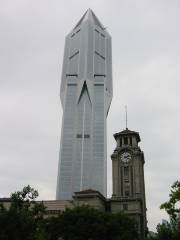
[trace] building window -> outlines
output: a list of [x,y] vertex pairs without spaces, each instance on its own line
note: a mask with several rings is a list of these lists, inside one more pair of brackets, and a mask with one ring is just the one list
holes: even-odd
[[94,86],[104,86],[104,83],[95,83]]
[[123,210],[128,210],[128,204],[123,204]]
[[104,61],[105,59],[105,57],[96,51],[95,50],[95,54],[102,58]]
[[124,144],[127,145],[128,143],[128,138],[126,137],[124,137]]
[[129,168],[130,167],[126,166],[124,168],[124,177],[128,178],[129,176]]
[[130,189],[129,185],[126,185],[125,188],[124,193],[125,197],[131,196],[130,195]]
[[88,134],[84,134],[84,138],[90,138],[90,135]]
[[77,86],[77,84],[75,83],[68,83],[67,86]]
[[61,210],[46,210],[46,214],[49,215],[57,215],[61,213]]
[[88,134],[83,134],[85,135],[79,134],[77,134],[76,137],[79,138],[83,138],[81,137],[86,138],[90,138],[90,135]]
[[104,74],[94,74],[94,77],[106,77],[106,75]]
[[125,190],[125,196],[128,197],[130,195],[129,190]]
[[72,74],[66,74],[66,77],[78,77],[78,74],[74,74],[76,73]]
[[81,31],[82,30],[80,29],[75,32],[77,33]]
[[122,138],[120,138],[120,148],[122,145]]
[[68,58],[71,59],[77,55],[78,53],[79,55],[79,50],[77,51],[72,55]]
[[82,134],[77,134],[76,137],[78,138],[82,138]]
[[75,35],[75,34],[74,32],[71,36],[72,39]]
[[130,145],[132,145],[132,137],[130,137]]

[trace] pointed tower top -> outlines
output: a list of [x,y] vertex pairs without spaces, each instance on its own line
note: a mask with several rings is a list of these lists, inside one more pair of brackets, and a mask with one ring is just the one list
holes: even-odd
[[82,17],[76,25],[73,30],[77,28],[79,26],[84,22],[87,20],[92,22],[96,25],[98,26],[103,30],[105,30],[105,28],[98,19],[92,10],[89,8]]

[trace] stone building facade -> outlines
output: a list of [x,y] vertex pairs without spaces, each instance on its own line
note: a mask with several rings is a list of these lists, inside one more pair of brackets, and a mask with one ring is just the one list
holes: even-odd
[[144,154],[141,150],[138,144],[140,141],[140,137],[138,132],[132,131],[126,128],[126,130],[120,132],[115,134],[114,135],[117,145],[111,157],[112,161],[113,177],[113,194],[111,200],[111,212],[123,211],[131,217],[135,218],[138,224],[139,230],[142,236],[142,240],[145,236],[145,233],[147,229],[146,208],[145,190],[144,173],[144,165],[145,161],[144,158]]

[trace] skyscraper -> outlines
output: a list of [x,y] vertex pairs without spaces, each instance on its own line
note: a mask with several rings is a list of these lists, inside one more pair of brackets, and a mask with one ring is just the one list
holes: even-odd
[[106,196],[107,181],[106,144],[106,120],[112,97],[112,72],[111,49],[111,38],[109,34],[90,8],[83,16],[71,32],[67,35],[65,45],[60,95],[63,109],[63,118],[61,138],[60,154],[58,170],[57,189],[57,199],[71,199],[74,192],[80,191],[86,189],[93,189],[97,190]]

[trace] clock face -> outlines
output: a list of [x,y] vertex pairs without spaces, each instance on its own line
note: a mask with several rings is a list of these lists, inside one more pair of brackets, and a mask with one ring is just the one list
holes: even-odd
[[131,154],[127,152],[123,152],[125,153],[122,153],[121,157],[121,161],[125,163],[128,163],[131,159]]

